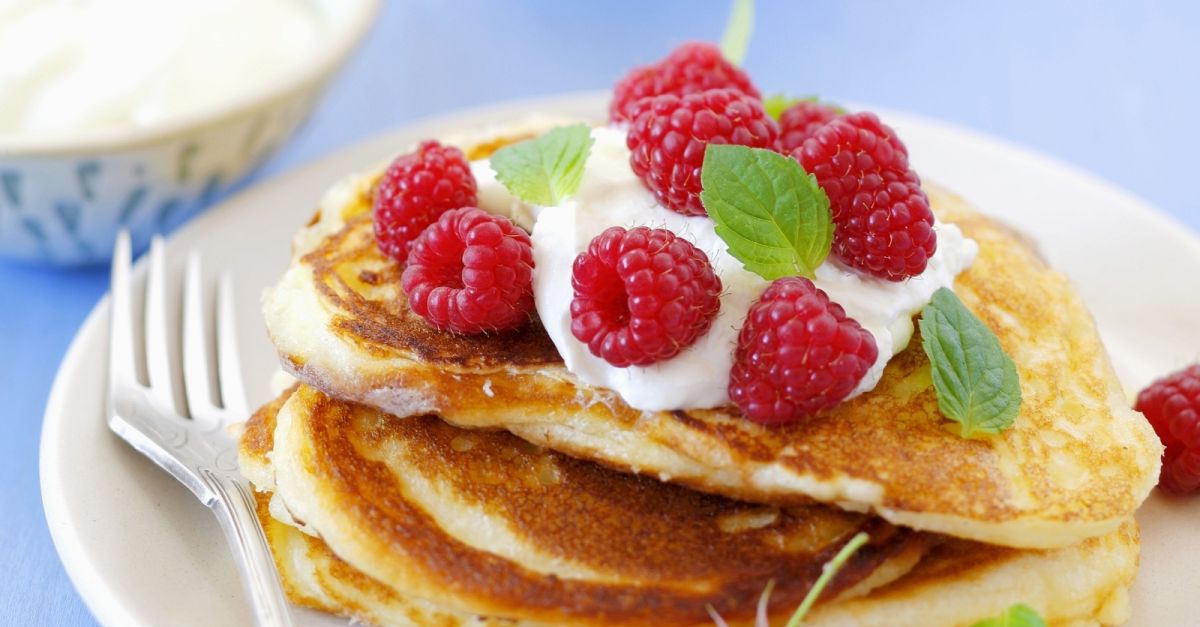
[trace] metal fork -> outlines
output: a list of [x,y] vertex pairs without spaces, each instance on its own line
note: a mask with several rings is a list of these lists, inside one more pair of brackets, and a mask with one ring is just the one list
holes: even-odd
[[168,340],[173,321],[167,318],[165,253],[162,239],[156,236],[151,245],[145,292],[144,339],[147,382],[140,381],[136,358],[138,352],[133,317],[130,237],[126,231],[117,238],[111,270],[111,324],[109,365],[108,424],[110,429],[181,482],[216,515],[234,554],[260,625],[293,625],[267,541],[257,519],[254,495],[247,481],[238,473],[236,439],[228,432],[231,424],[249,417],[239,365],[231,278],[226,272],[218,282],[216,304],[216,386],[210,376],[214,370],[206,326],[206,314],[199,257],[194,253],[189,256],[185,276],[182,324],[182,365],[186,407],[177,407]]

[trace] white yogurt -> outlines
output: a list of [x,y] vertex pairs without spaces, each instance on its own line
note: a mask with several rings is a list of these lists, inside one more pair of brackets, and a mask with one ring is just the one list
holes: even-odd
[[262,84],[263,77],[293,72],[308,62],[323,33],[322,21],[308,4],[300,0],[7,0],[0,5],[0,133],[45,137],[89,130],[146,126],[228,102]]
[[[709,217],[686,217],[662,207],[631,169],[623,131],[600,127],[592,131],[594,143],[578,193],[558,207],[534,208],[514,199],[490,174],[485,160],[472,165],[478,179],[480,204],[483,209],[518,218],[517,222],[533,222],[534,292],[539,317],[571,373],[587,384],[612,389],[632,408],[649,411],[716,407],[728,403],[728,381],[738,333],[749,307],[770,283],[747,270],[729,254]],[[574,338],[570,330],[571,275],[573,261],[601,231],[613,225],[628,227],[643,226],[669,229],[706,252],[722,282],[721,309],[709,332],[674,358],[646,367],[618,368],[591,354],[586,345]],[[975,242],[965,238],[956,226],[935,224],[939,246],[923,275],[898,283],[862,276],[830,259],[817,269],[815,283],[875,337],[880,357],[853,393],[857,395],[875,388],[889,359],[906,347],[913,333],[912,318],[941,286],[952,287],[954,278],[972,263],[979,249]]]

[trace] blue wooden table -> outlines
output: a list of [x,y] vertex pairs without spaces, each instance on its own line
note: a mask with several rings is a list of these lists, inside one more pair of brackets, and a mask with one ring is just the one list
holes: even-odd
[[[858,3],[760,0],[756,33],[745,65],[763,91],[875,104],[959,123],[1053,154],[1130,190],[1200,232],[1196,179],[1200,131],[1200,2],[1046,2],[1042,1]],[[354,141],[427,115],[512,98],[610,86],[629,66],[659,58],[680,40],[719,38],[728,5],[724,1],[617,2],[391,0],[367,42],[335,84],[311,123],[250,182],[274,176]],[[0,262],[0,546],[0,622],[18,625],[86,625],[94,622],[70,584],[53,549],[44,521],[38,487],[37,454],[42,412],[55,369],[78,325],[108,287],[105,269],[62,271]]]

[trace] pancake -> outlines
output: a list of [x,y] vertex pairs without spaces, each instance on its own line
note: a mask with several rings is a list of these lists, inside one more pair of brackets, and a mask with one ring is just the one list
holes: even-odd
[[1137,523],[1131,518],[1122,522],[1117,531],[1064,548],[1043,550],[1022,550],[954,539],[931,550],[913,570],[893,583],[873,590],[869,595],[817,608],[804,623],[805,627],[900,627],[969,626],[985,617],[999,615],[1015,603],[1024,603],[1036,610],[1050,627],[1077,627],[1124,624],[1130,617],[1128,590],[1137,571],[1140,541]]
[[[381,625],[710,624],[700,600],[713,598],[730,625],[750,625],[749,611],[769,572],[776,581],[773,623],[781,625],[822,560],[851,532],[864,527],[877,537],[834,581],[836,598],[820,603],[804,625],[922,626],[967,625],[1021,601],[1035,608],[1053,625],[1117,625],[1128,617],[1127,590],[1137,566],[1137,527],[1129,520],[1117,532],[1061,550],[1020,550],[887,529],[887,524],[816,506],[769,514],[764,508],[701,495],[538,450],[502,432],[462,431],[434,419],[398,419],[301,387],[259,411],[246,427],[241,446],[242,470],[262,488],[283,491],[288,503],[259,491],[259,514],[290,597],[295,603]],[[398,472],[432,477],[443,471],[458,475],[436,479],[440,488],[425,495],[454,505],[424,504]],[[545,543],[512,559],[499,558],[505,533],[520,534],[519,544]],[[458,530],[428,539],[429,520],[448,517],[452,507]],[[560,572],[593,569],[590,595],[578,578],[546,574],[548,564]],[[309,503],[296,503],[289,490],[298,472]],[[485,519],[463,512],[481,499],[492,504]],[[478,568],[481,552],[509,565],[502,569]],[[558,560],[534,556],[559,550]],[[541,579],[541,593],[524,586]],[[483,541],[494,543],[493,552],[477,546]],[[686,612],[676,602],[696,605]],[[554,601],[576,605],[552,608]],[[620,602],[598,605],[606,597]]]
[[[263,509],[320,539],[336,559],[310,542],[270,530],[282,570],[289,573],[289,593],[298,601],[321,608],[339,607],[378,584],[394,616],[400,606],[433,623],[461,621],[479,614],[537,624],[616,625],[705,625],[709,605],[731,620],[750,620],[760,593],[770,580],[776,580],[772,608],[787,613],[801,601],[828,562],[853,535],[864,530],[872,539],[852,557],[826,590],[826,597],[857,595],[901,577],[938,538],[892,526],[883,520],[817,505],[784,509],[738,502],[615,471],[536,447],[504,431],[464,431],[434,417],[397,418],[367,407],[336,400],[303,385],[286,400],[264,408],[248,423],[241,445],[241,468],[259,489],[275,492]],[[361,581],[331,573],[343,563],[362,573]]]
[[[1129,408],[1089,313],[1064,277],[1048,268],[1026,239],[970,208],[963,200],[932,185],[925,185],[939,220],[956,224],[981,246],[977,262],[957,280],[956,293],[995,333],[1018,367],[1024,400],[1016,425],[995,438],[964,440],[939,412],[919,336],[890,362],[877,388],[811,420],[766,428],[743,419],[733,407],[693,411],[639,412],[610,391],[585,385],[570,375],[537,319],[517,331],[465,337],[435,330],[410,311],[399,285],[400,267],[380,254],[374,242],[369,208],[373,175],[348,177],[327,194],[317,220],[297,236],[294,261],[279,283],[264,296],[264,318],[285,370],[334,396],[367,404],[399,416],[435,413],[456,425],[471,428],[505,428],[522,438],[572,455],[736,499],[783,505],[821,501],[856,511],[873,512],[898,525],[1013,547],[1040,548],[1064,546],[1114,531],[1143,501],[1156,481],[1162,448],[1147,422]],[[504,141],[485,137],[468,156],[481,158]]]
[[[1138,541],[1135,523],[1128,522],[1116,532],[1060,550],[1025,551],[956,540],[941,546],[902,579],[863,598],[829,604],[814,611],[805,622],[806,627],[929,627],[973,624],[979,617],[997,615],[1018,599],[1036,608],[1051,627],[1086,627],[1123,624],[1129,616],[1128,587],[1137,566]],[[290,599],[301,605],[379,625],[510,625],[526,623],[453,613],[401,594],[375,581],[336,556],[324,542],[275,519],[267,510],[268,496],[259,493],[259,518],[267,533]]]

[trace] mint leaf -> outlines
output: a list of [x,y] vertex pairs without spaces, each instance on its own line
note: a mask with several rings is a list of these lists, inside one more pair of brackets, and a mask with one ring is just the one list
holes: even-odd
[[[766,98],[763,102],[765,112],[775,120],[779,120],[783,112],[794,105],[801,102],[821,102],[816,96],[800,97],[790,97],[780,94],[774,94]],[[841,106],[828,102],[824,102],[825,105],[831,107],[834,111],[840,115],[846,113],[846,110]]]
[[1024,604],[1015,604],[1001,615],[981,620],[975,623],[972,627],[1046,627],[1046,623],[1035,610]]
[[1018,373],[1012,360],[1003,350],[994,334],[986,325],[967,309],[953,292],[943,286],[934,293],[930,303],[923,309],[919,323],[923,347],[931,362],[931,372],[940,411],[947,417],[960,423],[963,438],[982,434],[996,434],[1010,427],[1018,415],[1021,399]]
[[708,145],[701,174],[703,205],[716,224],[716,232],[727,244],[730,254],[742,262],[747,269],[769,280],[799,274],[811,277],[830,252],[833,229],[828,197],[796,161],[772,151],[733,145]]
[[590,135],[590,129],[585,123],[555,128],[538,137],[505,147],[495,152],[491,157],[490,164],[500,182],[514,195],[529,203],[542,206],[557,205],[578,190],[593,141]]
[[746,53],[753,30],[754,14],[753,0],[733,0],[725,31],[720,46],[723,56],[735,65],[741,65]]
[[798,103],[807,100],[804,98],[798,98],[785,96],[781,94],[774,94],[764,99],[763,104],[764,110],[769,116],[778,121],[785,110]]

